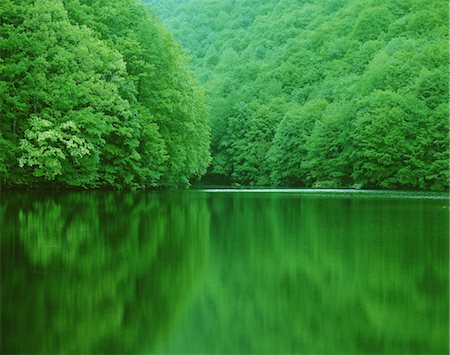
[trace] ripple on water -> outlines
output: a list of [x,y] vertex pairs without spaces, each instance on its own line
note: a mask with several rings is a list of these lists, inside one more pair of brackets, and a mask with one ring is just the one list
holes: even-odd
[[209,193],[277,193],[303,195],[313,195],[319,197],[357,197],[372,198],[370,197],[383,198],[420,199],[449,200],[449,194],[445,192],[398,191],[380,190],[364,190],[342,189],[288,189],[254,188],[205,188],[198,190]]

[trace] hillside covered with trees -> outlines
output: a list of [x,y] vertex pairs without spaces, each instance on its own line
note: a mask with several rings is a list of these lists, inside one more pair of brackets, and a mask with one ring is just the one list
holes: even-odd
[[192,67],[206,88],[212,131],[212,161],[209,176],[247,185],[291,185],[295,186],[443,190],[448,188],[448,5],[446,0],[229,0],[220,1],[201,0],[146,0],[190,54]]
[[132,187],[185,186],[192,177],[200,176],[205,172],[210,161],[209,148],[210,136],[203,93],[190,74],[180,47],[147,9],[136,0],[2,0],[0,8],[1,32],[0,91],[0,181],[3,186],[52,186],[93,188],[100,187]]
[[[3,186],[49,186],[93,188],[104,187],[123,188],[188,186],[191,180],[208,173],[204,181],[255,185],[442,190],[448,189],[448,3],[443,0],[228,0],[221,1],[202,0],[3,0],[1,8],[0,117],[0,181]],[[152,12],[157,14],[185,49],[180,47]],[[189,70],[183,49],[192,57]],[[190,70],[197,76],[207,94],[192,76]]]

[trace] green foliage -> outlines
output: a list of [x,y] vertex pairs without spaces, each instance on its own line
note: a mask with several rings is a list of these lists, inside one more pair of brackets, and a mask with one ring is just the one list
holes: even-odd
[[281,113],[274,108],[259,102],[253,102],[248,105],[241,105],[237,104],[233,109],[234,115],[225,122],[227,126],[223,129],[224,135],[220,137],[221,150],[216,157],[216,159],[221,159],[222,165],[218,162],[214,167],[214,173],[227,174],[229,164],[232,168],[232,176],[235,181],[246,184],[264,185],[270,183],[267,179],[269,168],[266,164],[266,156],[270,147],[270,143],[275,133],[275,129],[281,117]]
[[351,105],[332,105],[323,113],[323,119],[319,120],[314,126],[306,147],[307,153],[303,167],[307,172],[307,181],[313,182],[313,187],[345,187],[351,185],[352,181],[350,177],[351,171],[351,154],[353,149],[353,145],[346,133],[351,129],[345,125],[349,124],[348,118],[354,115],[353,109]]
[[[446,189],[448,185],[448,131],[448,119],[444,118],[448,105],[448,11],[446,2],[441,0],[366,0],[336,1],[314,0],[310,1],[240,0],[215,1],[203,0],[145,0],[158,12],[177,38],[192,55],[191,66],[204,84],[209,98],[209,110],[211,117],[213,159],[210,172],[230,176],[234,182],[249,184],[266,184],[335,187],[360,187],[402,189]],[[328,108],[312,108],[320,99],[328,102]],[[276,112],[276,117],[268,118],[268,112]]]
[[305,186],[306,182],[306,171],[302,166],[306,163],[307,151],[308,153],[307,145],[313,130],[316,121],[320,120],[323,112],[327,106],[327,102],[323,100],[309,102],[303,106],[298,106],[290,110],[278,127],[269,156],[270,161],[273,168],[272,176],[271,177],[274,183],[278,185],[288,185],[292,184]]
[[354,122],[353,137],[355,148],[353,154],[354,163],[353,176],[356,183],[364,186],[390,188],[397,186],[406,187],[410,184],[424,188],[419,181],[420,177],[416,158],[421,149],[417,134],[424,118],[424,113],[419,101],[417,105],[414,97],[403,96],[391,91],[375,91],[362,101]]
[[152,15],[135,0],[100,1],[96,2],[72,0],[26,0],[19,2],[6,0],[1,10],[2,60],[0,67],[3,81],[1,87],[2,97],[0,130],[2,139],[0,149],[8,145],[14,148],[0,160],[1,181],[7,185],[26,185],[57,184],[62,186],[103,187],[131,187],[188,185],[190,177],[201,176],[209,163],[209,132],[202,93],[190,76],[180,49]]
[[81,131],[73,121],[67,121],[63,123],[58,127],[54,127],[54,124],[48,120],[35,117],[30,120],[30,127],[25,133],[25,137],[22,141],[20,147],[23,152],[23,154],[19,160],[20,167],[27,165],[35,168],[34,175],[38,177],[43,176],[50,181],[63,173],[62,163],[68,159],[68,155],[78,164],[84,157],[90,156],[94,147],[85,140],[76,135]]
[[352,37],[362,42],[366,42],[370,40],[374,40],[378,38],[382,33],[387,32],[389,26],[393,19],[393,17],[388,8],[389,7],[383,6],[385,7],[371,7],[361,12],[358,17],[355,23],[352,33]]

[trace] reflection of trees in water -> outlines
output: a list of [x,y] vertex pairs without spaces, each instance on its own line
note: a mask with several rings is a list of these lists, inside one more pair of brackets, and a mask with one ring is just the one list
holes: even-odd
[[209,213],[203,199],[190,199],[180,194],[141,193],[64,193],[49,197],[20,194],[2,196],[2,252],[2,353],[126,353],[149,351],[156,348],[167,336],[176,322],[203,267],[209,233]]
[[[448,337],[448,293],[447,289],[448,265],[447,217],[439,202],[402,200],[299,198],[275,195],[271,201],[264,195],[238,195],[212,199],[212,223],[220,234],[215,236],[215,246],[211,259],[217,260],[218,274],[211,277],[204,295],[194,316],[196,322],[204,325],[193,329],[202,340],[194,344],[188,340],[193,334],[185,334],[180,346],[190,346],[185,351],[265,353],[445,353]],[[206,325],[216,324],[211,331]]]

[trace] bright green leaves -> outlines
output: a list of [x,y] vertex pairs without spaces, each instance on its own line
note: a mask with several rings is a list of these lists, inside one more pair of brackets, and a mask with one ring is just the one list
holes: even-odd
[[438,106],[446,101],[448,97],[448,66],[443,66],[433,70],[429,70],[423,67],[419,74],[415,83],[416,93],[417,97],[425,102],[430,109],[436,109]]
[[2,55],[1,72],[4,79],[0,88],[2,93],[1,150],[10,145],[14,147],[11,152],[2,156],[0,163],[1,180],[8,184],[40,184],[55,183],[66,186],[101,187],[132,187],[188,184],[191,177],[203,175],[209,162],[209,134],[202,96],[186,69],[180,50],[171,38],[145,9],[134,0],[101,1],[94,3],[83,1],[70,1],[28,0],[21,3],[7,1],[1,11]]
[[449,115],[449,107],[447,103],[444,103],[435,108],[434,110],[428,118],[426,129],[421,130],[421,136],[425,136],[423,140],[427,143],[423,148],[422,154],[423,154],[422,164],[425,172],[425,184],[433,190],[440,191],[447,190],[449,178],[449,159],[450,155],[449,148],[449,123],[448,119]]
[[351,182],[350,174],[352,170],[351,165],[351,156],[353,149],[351,138],[348,135],[350,122],[349,118],[354,117],[354,113],[355,109],[349,104],[341,103],[338,105],[329,105],[323,113],[322,118],[317,121],[307,141],[306,149],[307,155],[302,167],[307,173],[307,179],[308,183],[315,187],[343,187],[348,186]]
[[271,181],[277,185],[306,185],[307,173],[303,166],[306,162],[308,148],[307,146],[315,124],[321,119],[323,113],[327,106],[326,100],[309,101],[305,106],[297,106],[287,113],[285,117],[281,122],[278,127],[269,152],[269,159],[272,168]]
[[[6,108],[7,114],[13,124],[3,123],[4,134],[11,140],[20,146],[19,169],[10,166],[8,170],[9,183],[14,183],[17,177],[25,180],[30,171],[36,179],[28,177],[30,182],[56,181],[62,184],[72,186],[95,186],[102,148],[112,128],[111,124],[115,117],[123,117],[127,115],[128,103],[120,98],[116,84],[124,74],[125,67],[120,55],[95,38],[90,30],[71,24],[62,3],[42,0],[26,9],[26,20],[9,33],[5,46],[17,46],[15,53],[5,57],[5,69],[9,74],[6,79],[6,99],[14,98]],[[22,70],[11,71],[18,59]],[[20,169],[28,166],[33,169]]]
[[377,39],[383,32],[387,32],[389,25],[393,18],[393,17],[388,8],[384,7],[373,7],[367,9],[360,13],[358,17],[354,26],[352,36],[359,41],[364,42]]
[[[103,39],[121,53],[126,63],[127,80],[121,84],[120,91],[130,102],[135,126],[138,127],[134,136],[138,141],[139,161],[135,161],[138,174],[137,181],[140,186],[155,186],[159,185],[170,186],[188,185],[190,177],[198,177],[204,174],[209,163],[209,145],[210,135],[202,92],[192,78],[186,67],[185,60],[179,48],[172,38],[142,6],[131,0],[101,1],[85,6],[81,13],[79,1],[66,0],[65,3],[70,14],[78,21],[94,28]],[[129,154],[124,154],[125,160]]]
[[409,182],[413,185],[417,185],[416,177],[412,175],[415,170],[413,164],[414,149],[413,144],[416,137],[415,129],[422,119],[420,109],[410,108],[408,104],[412,103],[401,96],[390,91],[380,92],[376,91],[362,102],[354,124],[353,136],[355,148],[353,157],[355,161],[353,175],[356,182],[371,187],[394,188],[398,185],[407,187]]
[[448,123],[448,105],[443,105],[435,110],[431,110],[425,106],[424,102],[411,95],[403,95],[388,91],[376,91],[361,102],[355,120],[352,134],[354,147],[352,155],[353,163],[353,177],[357,185],[374,187],[379,186],[386,188],[417,188],[430,190],[443,190],[448,182]]
[[19,163],[20,167],[27,165],[34,168],[32,173],[37,177],[44,177],[48,180],[52,180],[58,175],[63,174],[62,163],[70,159],[79,164],[82,159],[92,153],[94,146],[78,135],[80,131],[76,124],[72,121],[66,121],[61,124],[56,126],[49,120],[38,117],[32,117],[29,122],[30,127],[25,133],[25,137],[21,142],[20,147],[23,155],[19,158]]
[[229,176],[235,183],[290,185],[324,187],[344,187],[404,189],[446,189],[448,185],[448,118],[444,118],[448,108],[448,11],[444,0],[427,0],[278,1],[268,0],[256,2],[250,0],[215,2],[204,0],[164,1],[146,0],[157,8],[173,30],[175,35],[192,53],[194,70],[205,83],[210,99],[213,159],[210,173]]

